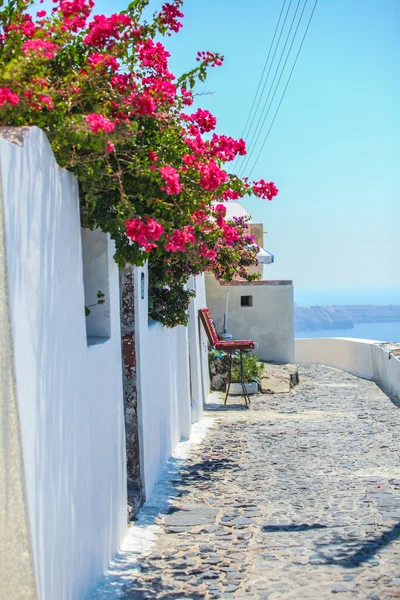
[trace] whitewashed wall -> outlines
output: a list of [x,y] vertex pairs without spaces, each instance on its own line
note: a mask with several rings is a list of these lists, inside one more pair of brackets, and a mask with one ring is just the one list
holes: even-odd
[[[190,436],[191,424],[202,417],[204,395],[209,392],[208,372],[206,347],[201,345],[197,314],[198,308],[203,307],[205,302],[203,277],[196,278],[197,296],[190,309],[190,323],[188,327],[179,326],[171,329],[165,328],[161,324],[148,319],[148,277],[147,266],[135,269],[135,308],[138,386],[139,407],[141,419],[141,459],[146,497],[148,498],[166,462],[171,456],[178,442]],[[142,275],[144,279],[144,289],[142,285]]]
[[[255,351],[263,360],[290,363],[294,362],[294,300],[293,285],[291,281],[270,281],[263,280],[250,283],[233,281],[230,286],[228,314],[228,331],[237,339],[253,340],[259,345]],[[212,274],[206,274],[206,288],[207,304],[219,334],[223,331],[224,317],[226,308],[227,286],[219,283]],[[241,296],[252,296],[252,306],[241,306]]]
[[367,379],[372,379],[378,382],[400,399],[400,361],[393,357],[389,358],[389,352],[379,346],[379,342],[369,340],[345,338],[327,338],[313,339],[296,339],[296,362],[306,364],[320,364],[337,368]]
[[207,306],[206,301],[205,277],[203,275],[190,279],[188,288],[194,290],[197,295],[192,299],[189,309],[189,319],[188,328],[190,367],[191,381],[191,393],[192,423],[199,421],[203,416],[203,408],[204,402],[208,395],[210,390],[210,384],[208,360],[208,344],[205,332],[199,321],[198,310]]
[[76,179],[57,165],[45,135],[36,127],[19,134],[3,130],[0,142],[0,159],[4,200],[10,299],[18,401],[34,557],[40,600],[68,600],[81,598],[100,577],[123,537],[126,529],[126,478],[120,341],[118,274],[113,258],[113,245],[108,241],[107,263],[109,278],[109,291],[107,302],[109,337],[103,337],[102,343],[88,346],[86,332],[81,233]]

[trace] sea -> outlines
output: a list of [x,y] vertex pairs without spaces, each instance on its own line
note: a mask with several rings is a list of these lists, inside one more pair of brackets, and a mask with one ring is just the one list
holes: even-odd
[[[295,304],[302,306],[353,305],[400,305],[400,288],[390,289],[368,289],[364,288],[352,289],[295,289]],[[353,329],[345,329],[305,331],[295,331],[296,338],[346,337],[350,338],[376,340],[387,342],[393,341],[400,342],[400,320],[399,322],[381,323],[367,323],[355,324]]]

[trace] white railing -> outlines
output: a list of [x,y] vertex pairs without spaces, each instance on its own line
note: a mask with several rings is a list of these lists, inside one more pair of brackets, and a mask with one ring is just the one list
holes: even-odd
[[334,367],[364,378],[376,381],[389,392],[400,398],[400,361],[390,352],[387,345],[383,345],[378,341],[348,338],[313,338],[309,339],[296,339],[295,345],[296,351],[296,363],[319,364]]

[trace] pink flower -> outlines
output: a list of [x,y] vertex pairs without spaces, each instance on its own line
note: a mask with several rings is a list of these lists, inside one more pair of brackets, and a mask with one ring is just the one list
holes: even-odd
[[197,51],[197,56],[196,60],[199,61],[203,62],[207,64],[212,66],[210,67],[221,66],[224,59],[224,57],[217,54],[218,53],[214,53],[207,51],[199,51],[198,53]]
[[102,48],[112,47],[115,43],[115,41],[120,39],[122,30],[132,25],[132,18],[125,14],[113,14],[109,17],[102,15],[95,15],[93,21],[89,23],[89,32],[84,39],[84,43],[90,46]]
[[203,139],[202,139],[200,135],[198,135],[194,138],[186,138],[185,141],[186,145],[189,147],[192,152],[201,156],[204,156],[207,150],[207,146]]
[[159,171],[161,175],[164,179],[166,183],[166,187],[165,189],[166,193],[171,195],[175,194],[179,194],[182,188],[180,181],[179,174],[176,169],[169,165],[166,166],[161,168],[160,167]]
[[156,109],[156,105],[153,99],[147,91],[143,92],[145,93],[140,94],[134,93],[125,99],[125,102],[131,105],[135,113],[145,116],[149,116],[153,115]]
[[179,8],[182,4],[182,0],[176,0],[172,3],[165,3],[162,7],[161,11],[159,14],[160,21],[165,25],[171,30],[177,33],[183,24],[178,21],[178,18],[183,18],[184,14],[180,12]]
[[23,34],[27,37],[31,37],[35,34],[36,30],[36,28],[33,22],[29,22],[28,20],[22,27]]
[[35,40],[28,40],[23,44],[22,49],[25,55],[27,55],[31,52],[34,52],[37,57],[41,58],[45,58],[51,60],[55,55],[59,47],[54,43],[45,40],[37,39]]
[[188,129],[188,133],[192,136],[195,137],[200,136],[200,131],[198,127],[196,125],[192,124],[191,124]]
[[38,78],[33,79],[33,83],[37,84],[44,89],[49,87],[49,82],[45,79],[40,77],[36,77]]
[[192,154],[193,155],[184,154],[182,158],[182,161],[185,165],[190,166],[196,166],[197,163],[198,165],[198,160],[196,156]]
[[59,10],[63,13],[64,17],[70,17],[75,15],[78,13],[85,13],[89,14],[88,11],[94,6],[94,2],[92,0],[86,1],[88,0],[59,0]]
[[149,252],[158,246],[154,242],[158,241],[164,232],[164,227],[155,220],[145,216],[144,222],[139,218],[133,218],[126,222],[126,234],[128,238],[135,242],[147,252]]
[[195,241],[194,228],[190,226],[186,226],[181,230],[175,229],[171,235],[167,236],[167,243],[165,247],[166,251],[171,252],[185,252],[187,244],[193,244]]
[[227,225],[225,222],[221,228],[222,230],[226,245],[228,246],[232,246],[234,242],[238,240],[239,239],[239,235],[237,230],[235,226]]
[[142,84],[147,87],[147,91],[150,92],[152,97],[157,99],[157,102],[160,103],[166,102],[171,105],[174,103],[176,95],[176,87],[171,81],[167,81],[162,77],[146,77],[142,79]]
[[201,133],[209,132],[215,129],[216,123],[216,118],[207,110],[203,110],[199,108],[194,114],[189,116],[196,122]]
[[37,17],[41,18],[45,17],[47,13],[46,10],[41,10],[36,12],[37,16]]
[[207,244],[202,244],[199,248],[199,253],[202,257],[207,259],[211,261],[214,261],[217,255],[217,253],[214,249],[210,249],[205,245]]
[[11,30],[16,32],[21,35],[22,33],[26,37],[33,37],[36,32],[36,26],[32,19],[31,15],[27,14],[21,15],[19,12],[18,17],[18,22],[14,23],[9,26],[4,26],[4,31],[7,32]]
[[231,200],[236,200],[242,197],[242,194],[239,192],[229,189],[228,189],[223,192],[223,196],[224,200],[228,201]]
[[246,155],[247,150],[246,149],[246,145],[245,141],[241,138],[237,141],[236,149],[237,153],[242,156]]
[[270,200],[278,194],[278,190],[273,182],[266,182],[262,179],[259,181],[253,183],[253,187],[252,189],[255,195],[261,198]]
[[225,217],[226,213],[226,206],[225,206],[222,204],[218,204],[215,206],[215,210],[216,214],[220,215],[224,217]]
[[228,177],[226,172],[219,168],[215,162],[212,159],[208,164],[202,165],[199,169],[201,176],[199,183],[206,191],[213,191],[217,189],[221,184],[226,182]]
[[165,47],[159,42],[156,43],[150,38],[138,43],[138,57],[143,67],[147,67],[154,70],[159,76],[165,76],[170,79],[174,78],[168,71],[168,58],[170,57],[170,53],[166,51]]
[[18,95],[12,92],[9,88],[5,87],[1,88],[0,89],[0,107],[4,106],[7,102],[11,104],[12,106],[16,106],[19,103],[20,99]]
[[242,155],[246,155],[246,145],[243,139],[241,139],[238,141],[228,136],[213,134],[210,143],[210,150],[212,155],[224,161],[230,161],[234,159],[237,154]]
[[197,211],[192,215],[193,221],[197,224],[201,224],[205,221],[206,217],[206,214],[204,210],[199,210],[201,211]]
[[88,124],[91,131],[96,134],[101,131],[108,132],[112,132],[115,127],[115,123],[114,123],[102,115],[93,113],[87,116],[85,120]]
[[182,99],[182,104],[186,106],[191,106],[193,103],[193,95],[191,91],[189,91],[182,87],[181,89]]
[[150,150],[148,153],[149,156],[152,161],[156,162],[158,161],[158,157],[156,153]]
[[115,148],[115,146],[110,140],[107,144],[106,148],[106,152],[109,153],[113,152]]
[[41,95],[39,95],[39,99],[41,103],[45,105],[48,110],[53,110],[54,108],[54,106],[52,100],[49,96]]
[[90,66],[93,67],[100,65],[106,68],[109,67],[114,71],[117,71],[119,67],[117,60],[113,56],[106,54],[93,53],[88,57],[87,61]]
[[112,86],[122,93],[124,93],[137,87],[135,81],[133,83],[132,74],[118,74],[111,77],[110,82]]

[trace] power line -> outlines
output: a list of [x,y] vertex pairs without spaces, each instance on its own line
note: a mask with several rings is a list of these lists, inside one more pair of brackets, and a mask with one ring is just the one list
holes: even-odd
[[308,0],[305,0],[302,11],[297,24],[289,49],[276,86],[270,103],[266,112],[265,111],[269,99],[285,52],[296,17],[300,4],[301,0],[298,0],[295,12],[293,16],[289,31],[283,48],[266,98],[251,140],[249,144],[249,150],[244,161],[243,162],[239,174],[243,175],[249,163],[254,152],[261,134],[268,114],[284,71],[294,43]]
[[[282,26],[269,69],[263,85],[262,91],[258,100],[257,105],[251,120],[250,126],[246,134],[251,132],[255,117],[257,113],[269,76],[282,35],[286,22],[290,9],[293,0],[289,0],[289,4]],[[279,25],[284,8],[287,0],[284,0],[279,18],[276,26],[275,31],[264,67],[259,83],[256,94],[253,100],[252,106],[249,113],[244,130],[241,137],[244,138],[247,126],[249,121],[251,117],[251,113],[255,103],[258,92],[261,86],[262,79],[265,72],[268,61],[273,45]],[[235,158],[238,160],[238,157]]]
[[283,33],[293,0],[290,0],[282,26],[279,36],[268,72],[263,85],[262,91],[258,100],[257,106],[254,112],[252,120],[249,129],[247,133],[250,134],[262,97],[264,93],[265,89],[274,61],[280,42]]
[[[251,140],[249,144],[249,151],[244,162],[242,164],[240,172],[243,174],[250,161],[262,132],[265,122],[283,74],[297,34],[308,0],[305,0],[289,49],[276,86],[270,103],[266,112],[265,112],[281,63],[285,53],[286,47],[289,41],[291,32],[294,24],[301,0],[298,0],[295,12],[293,16],[292,20],[280,58],[278,63],[266,98]],[[263,125],[260,126],[261,120]]]
[[314,14],[318,1],[319,0],[315,0],[314,6],[311,14],[306,28],[298,51],[293,65],[291,70],[285,87],[276,110],[272,121],[262,145],[254,163],[250,172],[249,173],[249,177],[250,177],[260,157],[266,143],[275,121],[284,97],[289,84],[304,42],[306,36]]
[[252,113],[263,79],[269,59],[275,39],[276,35],[279,25],[283,12],[287,0],[284,0],[282,6],[279,16],[278,21],[276,25],[272,41],[271,42],[268,53],[258,85],[248,116],[241,137],[244,137],[246,133],[248,123],[249,123]]

